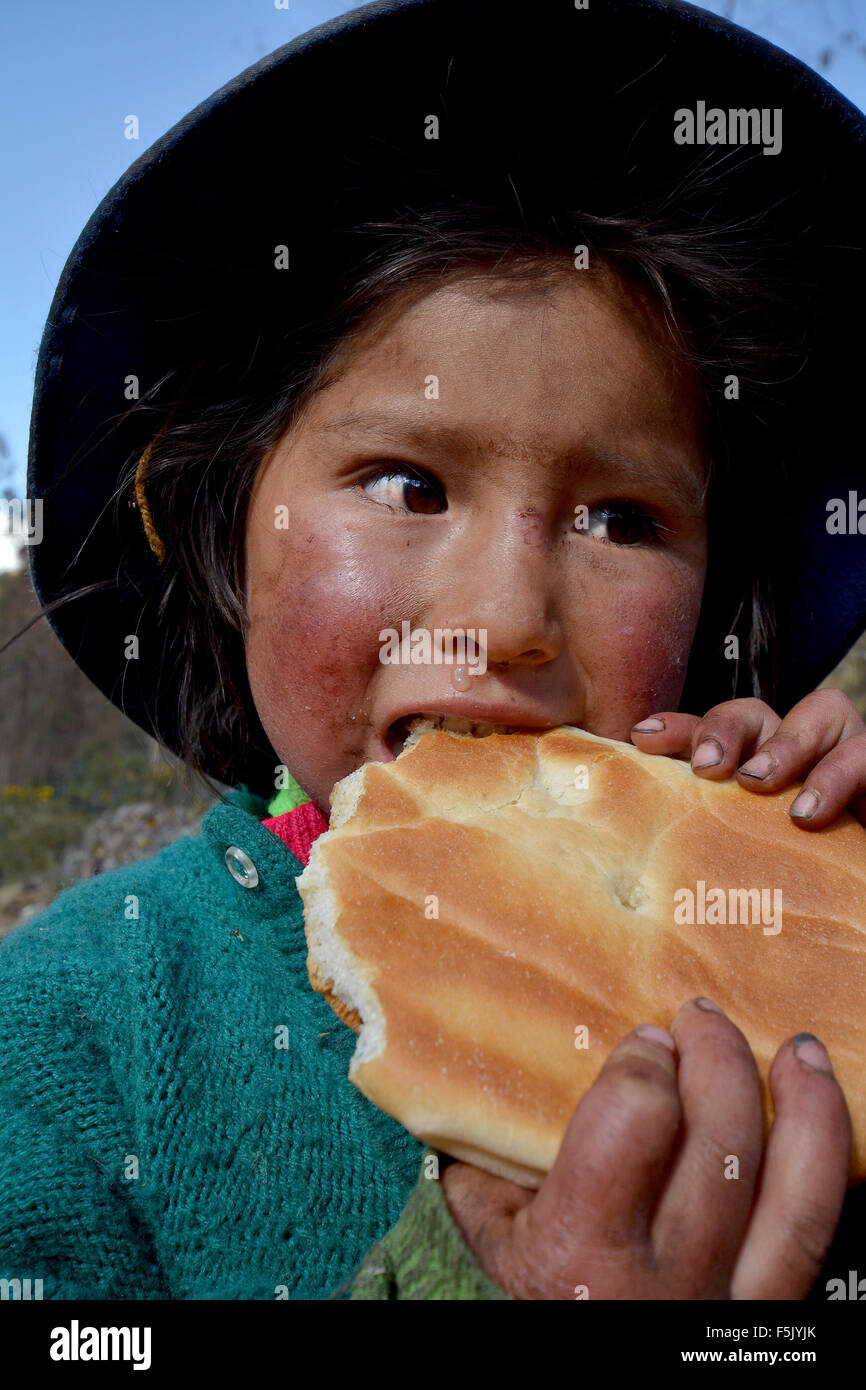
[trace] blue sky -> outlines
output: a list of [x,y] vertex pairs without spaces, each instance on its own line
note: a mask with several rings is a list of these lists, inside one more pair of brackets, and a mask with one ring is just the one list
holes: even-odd
[[[149,0],[136,6],[105,0],[0,0],[0,173],[5,211],[0,222],[0,432],[8,443],[13,470],[8,482],[19,497],[24,495],[30,409],[37,352],[53,292],[78,235],[105,194],[144,150],[209,94],[265,54],[325,20],[356,7],[331,0],[289,0],[289,10],[275,9],[274,0]],[[757,31],[817,68],[856,104],[866,110],[866,9],[860,0],[711,0],[703,6]],[[130,112],[140,116],[141,138],[136,143],[124,139],[122,118]],[[821,66],[821,54],[831,49],[830,65]]]

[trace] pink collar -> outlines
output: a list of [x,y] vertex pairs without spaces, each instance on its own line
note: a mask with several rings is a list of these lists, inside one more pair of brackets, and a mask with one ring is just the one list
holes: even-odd
[[306,866],[309,860],[311,847],[314,841],[329,828],[328,820],[311,800],[279,816],[263,820],[262,824],[284,842],[299,861]]

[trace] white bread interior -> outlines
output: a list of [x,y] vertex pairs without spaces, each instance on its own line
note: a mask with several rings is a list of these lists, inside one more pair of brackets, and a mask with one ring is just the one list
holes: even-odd
[[[767,1073],[781,1042],[800,1030],[816,1033],[827,1045],[851,1112],[854,1134],[850,1180],[866,1178],[866,830],[848,813],[822,831],[806,832],[787,815],[797,786],[772,795],[746,792],[732,779],[717,784],[695,776],[687,763],[565,727],[541,733],[464,736],[424,726],[416,729],[396,762],[366,765],[336,785],[330,831],[318,839],[298,884],[304,902],[310,978],[343,1020],[360,1032],[349,1076],[366,1096],[432,1147],[535,1188],[552,1165],[569,1116],[614,1045],[639,1022],[669,1027],[678,1007],[697,994],[712,997],[745,1034],[758,1062],[766,1127],[773,1116]],[[674,892],[702,880],[709,889],[780,889],[783,928],[769,935],[760,923],[684,925],[674,922]],[[588,1048],[574,1046],[577,1027],[588,1029]]]

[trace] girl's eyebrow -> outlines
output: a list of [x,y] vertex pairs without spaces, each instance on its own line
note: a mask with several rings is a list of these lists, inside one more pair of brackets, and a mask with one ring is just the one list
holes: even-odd
[[[382,411],[355,411],[318,425],[317,432],[342,431],[357,431],[397,445],[411,444],[420,449],[434,448],[464,455],[485,456],[493,450],[499,455],[503,449],[468,426],[450,426],[434,421],[419,422]],[[697,476],[685,453],[662,446],[654,450],[652,468],[654,480],[662,482],[682,505],[693,511],[701,511],[706,501],[706,485],[704,479]],[[647,482],[647,469],[638,458],[605,447],[592,449],[593,459],[621,479],[623,486]],[[556,462],[565,468],[586,466],[587,450],[578,448],[558,456]],[[543,446],[525,440],[510,441],[527,454],[544,452]]]
[[413,443],[420,447],[429,447],[432,442],[443,448],[467,454],[480,454],[486,452],[490,446],[479,433],[468,427],[455,427],[433,422],[418,423],[395,414],[376,411],[356,411],[334,419],[320,426],[321,431],[340,430],[355,430],[375,434],[380,438],[396,443]]

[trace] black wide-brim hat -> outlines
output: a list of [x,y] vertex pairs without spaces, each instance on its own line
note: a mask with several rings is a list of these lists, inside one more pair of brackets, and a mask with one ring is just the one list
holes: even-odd
[[[684,108],[782,110],[782,149],[772,155],[755,146],[713,150],[731,171],[723,196],[712,186],[696,219],[753,225],[756,216],[800,256],[809,368],[785,389],[801,450],[773,507],[756,516],[748,494],[731,520],[731,554],[738,546],[738,526],[784,532],[777,586],[778,709],[783,712],[824,679],[866,625],[866,538],[827,530],[827,501],[865,488],[860,414],[864,358],[863,191],[866,186],[866,118],[815,73],[768,43],[697,8],[651,0],[537,1],[529,8],[488,0],[406,0],[368,5],[306,34],[252,66],[190,113],[132,165],[92,215],[66,264],[52,304],[38,358],[29,455],[28,497],[43,500],[43,540],[29,552],[34,586],[46,606],[71,589],[105,586],[52,612],[53,629],[87,676],[134,720],[177,752],[177,693],[160,675],[164,640],[153,596],[159,569],[136,510],[110,506],[122,462],[144,449],[154,434],[154,413],[136,413],[122,392],[129,373],[145,388],[180,363],[194,362],[200,345],[229,340],[236,320],[262,312],[272,291],[275,244],[291,246],[291,271],[309,309],[311,286],[327,285],[338,272],[333,230],[455,195],[495,204],[518,197],[522,208],[572,205],[601,216],[633,209],[699,186],[711,147],[674,141],[675,112]],[[681,707],[699,713],[731,694],[725,665],[692,662]],[[134,632],[147,659],[127,661],[126,638]],[[439,139],[423,138],[430,114],[440,118]]]

